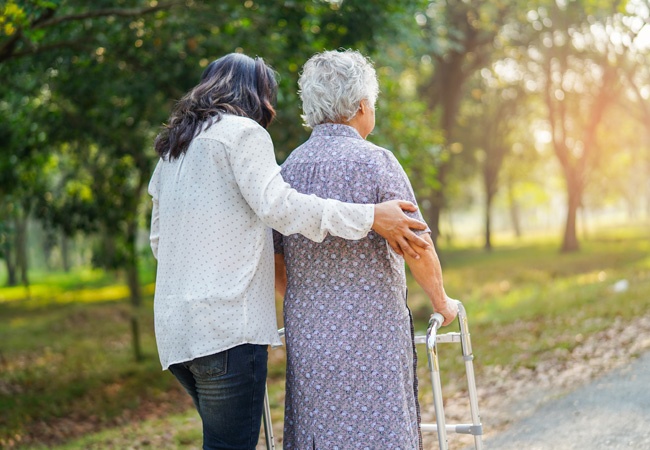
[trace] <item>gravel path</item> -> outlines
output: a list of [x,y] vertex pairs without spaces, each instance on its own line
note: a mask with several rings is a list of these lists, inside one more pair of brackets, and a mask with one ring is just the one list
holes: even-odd
[[548,403],[535,412],[532,416],[514,424],[506,431],[486,441],[485,449],[514,450],[547,450],[574,449],[579,450],[650,449],[650,388],[650,353],[647,353],[627,366],[617,370],[582,387],[562,398]]

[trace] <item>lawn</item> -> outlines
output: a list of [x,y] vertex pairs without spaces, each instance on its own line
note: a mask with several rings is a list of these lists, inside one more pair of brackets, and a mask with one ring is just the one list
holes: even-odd
[[[151,284],[145,284],[146,300],[141,312],[145,361],[133,362],[129,329],[131,313],[123,283],[105,273],[87,270],[70,274],[59,274],[37,277],[27,299],[23,288],[0,289],[0,448],[196,448],[200,440],[200,425],[186,397],[170,374],[160,371],[153,338]],[[463,300],[470,322],[478,383],[482,372],[491,366],[532,367],[551,355],[558,357],[557,349],[570,350],[586,337],[607,328],[615,317],[627,320],[650,311],[650,234],[646,228],[609,229],[593,232],[577,254],[559,254],[557,241],[545,240],[506,243],[489,253],[473,247],[445,248],[440,252],[448,295]],[[270,351],[269,388],[275,423],[282,421],[284,355],[282,348]],[[447,348],[441,350],[447,392],[462,389],[462,362]],[[431,306],[418,286],[409,282],[409,301],[418,331],[424,331]],[[427,383],[422,383],[422,398],[428,398]]]

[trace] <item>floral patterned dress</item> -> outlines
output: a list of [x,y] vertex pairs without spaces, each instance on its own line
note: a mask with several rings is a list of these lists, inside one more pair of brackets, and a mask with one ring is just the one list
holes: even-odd
[[[284,302],[284,320],[286,331],[287,361],[284,448],[300,450],[315,449],[392,449],[411,450],[421,448],[417,396],[416,361],[411,314],[406,303],[406,286],[404,260],[392,250],[382,237],[372,232],[365,238],[354,242],[330,236],[321,243],[315,243],[299,235],[284,237],[275,232],[276,253],[284,253],[287,268],[288,284]],[[282,167],[283,178],[300,192],[354,203],[377,203],[394,199],[415,200],[409,180],[393,154],[364,140],[353,127],[337,124],[324,124],[315,127],[309,140],[293,152]],[[413,216],[422,219],[418,212]]]

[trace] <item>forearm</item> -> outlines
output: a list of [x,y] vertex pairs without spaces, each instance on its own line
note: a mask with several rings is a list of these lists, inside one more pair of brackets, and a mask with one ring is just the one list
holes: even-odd
[[365,237],[371,229],[374,219],[374,205],[346,203],[331,199],[325,199],[312,195],[306,195],[293,190],[278,174],[276,178],[270,181],[256,211],[261,220],[267,225],[286,235],[301,234],[313,241],[320,242],[329,234],[346,239],[356,240]]
[[415,259],[405,253],[405,259],[415,280],[423,289],[430,300],[435,311],[441,311],[447,309],[447,297],[444,289],[441,265],[429,234],[426,233],[420,236],[431,245],[425,249],[417,247],[416,250],[421,257],[419,259]]

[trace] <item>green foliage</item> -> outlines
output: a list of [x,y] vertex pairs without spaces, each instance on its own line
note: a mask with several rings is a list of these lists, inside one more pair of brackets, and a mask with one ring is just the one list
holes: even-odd
[[[412,68],[386,65],[378,68],[379,79],[381,94],[378,100],[376,115],[376,128],[368,139],[391,150],[401,163],[410,179],[415,191],[421,198],[425,199],[438,187],[436,175],[437,160],[440,156],[443,143],[442,133],[434,125],[436,118],[427,108],[426,103],[418,98],[414,83],[417,76]],[[396,60],[389,57],[385,60],[394,62]],[[391,55],[398,59],[397,52]],[[384,63],[383,57],[377,64]]]
[[[47,15],[49,11],[56,9],[61,2],[60,0],[40,0],[24,1],[8,0],[5,4],[1,12],[0,19],[0,36],[9,38],[21,32],[32,23],[37,22]],[[33,44],[42,38],[44,33],[42,31],[28,30],[25,34]]]
[[[270,127],[280,162],[308,136],[300,123],[296,81],[302,63],[316,51],[350,46],[372,55],[377,62],[382,87],[376,131],[372,139],[394,151],[406,169],[425,208],[467,204],[468,198],[462,187],[478,172],[473,141],[483,138],[487,107],[500,108],[500,97],[483,104],[470,84],[479,68],[495,68],[495,61],[514,61],[523,67],[536,55],[527,53],[527,48],[541,48],[548,31],[566,22],[581,31],[592,18],[600,20],[622,10],[625,1],[610,9],[598,2],[568,2],[565,11],[555,2],[436,2],[424,1],[405,2],[348,0],[341,2],[305,0],[289,2],[151,2],[139,0],[88,3],[76,0],[46,1],[11,1],[3,7],[2,23],[13,27],[13,34],[0,36],[0,74],[8,83],[0,88],[0,134],[3,156],[0,160],[0,194],[19,211],[25,206],[52,230],[60,229],[68,235],[99,232],[119,241],[113,247],[132,253],[133,223],[146,225],[146,182],[156,158],[150,147],[159,125],[165,120],[174,101],[195,84],[200,72],[212,59],[234,50],[262,56],[276,68],[279,76],[278,121]],[[472,110],[473,138],[467,134],[465,111]],[[532,79],[521,77],[514,81],[521,90]],[[524,122],[516,124],[520,136],[529,132]],[[449,199],[438,204],[438,192],[446,192]],[[532,97],[536,93],[525,88],[522,96]],[[127,254],[108,261],[129,261]]]
[[[29,191],[18,195],[37,202],[36,214],[51,228],[60,228],[67,234],[101,232],[124,243],[116,243],[115,248],[128,247],[133,238],[132,223],[143,220],[137,216],[155,156],[150,147],[159,125],[165,120],[174,101],[195,84],[203,67],[212,59],[232,51],[243,51],[252,55],[261,54],[276,67],[280,75],[279,124],[270,129],[278,145],[280,160],[306,137],[299,121],[296,80],[299,67],[314,52],[326,48],[353,47],[374,48],[376,30],[389,30],[391,15],[400,13],[404,8],[387,1],[369,3],[355,0],[338,3],[303,1],[279,5],[250,2],[190,2],[183,8],[174,6],[174,2],[152,6],[148,2],[132,0],[112,9],[112,2],[96,2],[92,5],[70,0],[58,2],[11,3],[8,8],[20,39],[13,43],[0,40],[0,48],[8,52],[0,71],[16,84],[22,84],[22,96],[12,94],[8,86],[3,98],[4,112],[9,119],[0,130],[28,150],[35,146],[25,146],[25,136],[38,139],[38,145],[48,147],[49,154],[39,166],[24,158],[14,146],[6,148],[9,158],[2,160],[1,165],[19,161],[30,168],[41,184],[38,196]],[[25,32],[48,29],[40,41],[30,44],[22,38]],[[5,186],[16,186],[17,170],[7,170]],[[34,107],[45,105],[50,117],[34,114]],[[57,173],[48,169],[48,163],[54,160],[59,164]],[[32,82],[28,91],[24,86],[25,75]],[[108,258],[115,264],[125,258]]]

